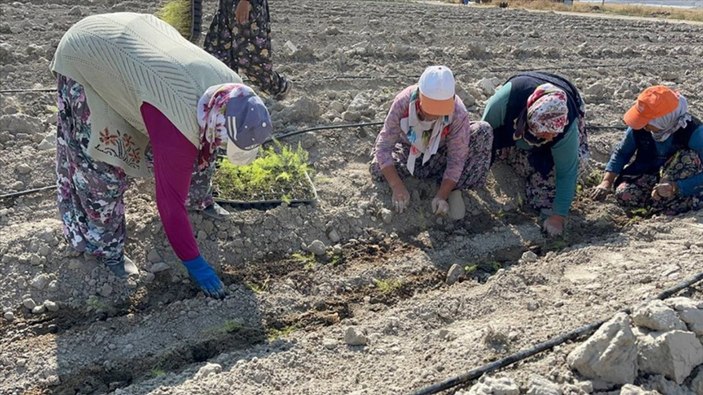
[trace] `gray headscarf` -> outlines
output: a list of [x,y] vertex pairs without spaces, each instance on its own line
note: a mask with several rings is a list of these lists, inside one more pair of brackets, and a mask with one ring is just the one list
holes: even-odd
[[677,130],[685,127],[692,118],[688,111],[688,106],[686,98],[678,92],[679,104],[675,110],[661,117],[651,120],[649,124],[661,130],[652,134],[654,140],[660,142],[664,141],[670,137]]

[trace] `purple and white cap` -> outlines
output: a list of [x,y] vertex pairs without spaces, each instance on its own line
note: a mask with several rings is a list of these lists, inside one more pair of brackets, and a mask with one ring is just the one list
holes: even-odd
[[251,89],[247,89],[243,95],[236,95],[230,98],[226,105],[225,114],[225,125],[228,136],[226,155],[233,164],[242,165],[253,162],[258,152],[258,147],[271,136],[272,132],[271,118],[268,110],[261,99]]

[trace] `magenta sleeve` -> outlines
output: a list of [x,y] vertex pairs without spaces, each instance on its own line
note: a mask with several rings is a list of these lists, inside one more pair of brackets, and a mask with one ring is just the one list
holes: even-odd
[[156,202],[165,233],[176,255],[182,260],[192,260],[200,255],[190,222],[185,204],[189,190],[191,176],[197,156],[197,149],[158,109],[148,103],[143,103],[140,109],[149,136],[153,154],[153,163],[156,187]]

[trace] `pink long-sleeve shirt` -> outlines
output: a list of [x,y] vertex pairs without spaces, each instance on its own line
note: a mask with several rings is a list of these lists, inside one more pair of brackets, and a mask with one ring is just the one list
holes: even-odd
[[198,154],[197,148],[157,109],[149,103],[143,103],[140,110],[149,135],[153,153],[153,162],[156,186],[156,202],[165,233],[176,255],[182,260],[192,260],[200,255],[185,205],[190,186],[191,176]]
[[[397,143],[401,143],[409,147],[410,143],[405,133],[401,128],[401,119],[408,117],[410,100],[413,91],[417,89],[417,84],[403,90],[396,96],[382,128],[376,140],[374,151],[375,159],[381,169],[394,164],[392,154]],[[461,99],[455,95],[454,113],[448,134],[440,139],[440,147],[447,144],[447,164],[442,178],[457,182],[461,176],[469,153],[470,126],[468,113]]]

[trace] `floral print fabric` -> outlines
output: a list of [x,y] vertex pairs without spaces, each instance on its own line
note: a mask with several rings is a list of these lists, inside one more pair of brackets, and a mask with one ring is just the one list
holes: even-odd
[[235,10],[239,0],[221,0],[218,8],[204,41],[204,49],[224,63],[236,72],[242,70],[247,77],[264,92],[274,97],[286,89],[287,82],[285,78],[273,70],[271,55],[270,20],[268,0],[250,0],[252,9],[247,23],[239,24],[235,18]]
[[[74,250],[96,256],[108,264],[119,263],[123,259],[126,236],[124,194],[128,187],[130,179],[123,169],[92,159],[88,153],[88,149],[91,135],[90,113],[83,86],[67,77],[59,75],[57,82],[58,89],[57,142],[56,161],[58,210],[63,224],[63,232],[67,241]],[[187,206],[193,209],[202,209],[213,204],[211,181],[216,161],[211,160],[200,170],[196,162],[191,180]],[[113,144],[117,152],[125,151],[129,146],[129,136],[123,136],[105,129],[100,136],[103,143]],[[150,145],[142,157],[151,165],[153,161]]]
[[[471,189],[482,187],[485,183],[490,166],[493,131],[489,124],[485,122],[471,122],[470,125],[468,154],[462,171],[455,188],[460,190]],[[422,179],[433,179],[438,182],[442,182],[447,164],[448,145],[442,145],[431,159],[416,166],[413,176]],[[392,157],[398,173],[401,178],[407,178],[411,175],[406,165],[411,145],[397,143],[392,153]],[[373,177],[376,181],[383,181],[384,177],[377,161],[372,161],[370,170]]]
[[651,193],[655,185],[662,179],[674,181],[685,179],[703,172],[703,167],[700,156],[693,150],[685,149],[679,151],[670,158],[662,168],[660,175],[643,174],[639,175],[623,175],[616,182],[615,196],[619,204],[629,209],[648,208],[654,213],[663,213],[669,215],[673,215],[693,210],[697,210],[703,207],[703,191],[693,196],[684,196],[678,195],[671,198],[664,198],[657,200],[651,199]]
[[[496,160],[502,160],[512,167],[518,176],[526,180],[525,191],[526,203],[535,210],[552,209],[553,204],[556,196],[556,184],[555,169],[552,167],[548,174],[544,175],[530,164],[529,156],[530,152],[513,146],[496,151]],[[584,117],[580,117],[574,122],[578,122],[579,142],[578,156],[579,162],[579,175],[583,175],[583,173],[587,167],[590,152],[588,146],[587,132]]]

